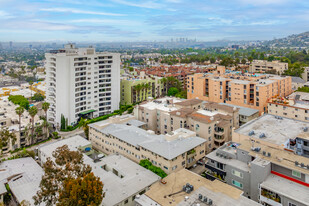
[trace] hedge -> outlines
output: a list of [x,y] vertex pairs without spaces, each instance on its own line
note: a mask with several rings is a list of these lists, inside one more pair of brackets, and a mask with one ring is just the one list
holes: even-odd
[[141,166],[153,172],[162,178],[166,177],[168,175],[159,167],[153,166],[151,162],[149,160],[145,159],[143,160],[141,160],[139,164]]

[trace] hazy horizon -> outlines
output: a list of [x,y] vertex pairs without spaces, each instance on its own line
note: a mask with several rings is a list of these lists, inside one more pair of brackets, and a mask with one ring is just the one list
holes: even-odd
[[0,42],[14,41],[19,42],[45,42],[49,41],[76,42],[104,42],[165,41],[182,37],[204,41],[230,40],[234,41],[245,40],[268,40],[308,31],[309,21],[309,3],[301,0],[258,0],[245,0],[223,1],[211,0],[206,2],[202,0],[187,1],[183,0],[102,0],[40,0],[0,0]]

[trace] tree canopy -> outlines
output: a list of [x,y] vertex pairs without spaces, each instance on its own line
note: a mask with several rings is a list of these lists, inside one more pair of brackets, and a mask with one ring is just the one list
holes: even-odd
[[89,165],[85,165],[83,161],[83,154],[78,151],[70,151],[67,145],[57,148],[52,154],[54,161],[48,158],[43,167],[45,174],[42,178],[40,185],[40,189],[33,198],[36,206],[43,202],[48,206],[55,205],[88,205],[95,206],[100,204],[104,196],[103,191],[103,183],[91,173],[91,168]]
[[21,105],[19,106],[24,107],[27,111],[29,108],[29,103],[28,99],[21,95],[11,95],[8,97],[9,98],[7,99],[16,105]]

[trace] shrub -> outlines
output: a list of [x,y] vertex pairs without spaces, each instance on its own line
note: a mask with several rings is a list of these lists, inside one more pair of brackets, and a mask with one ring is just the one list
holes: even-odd
[[143,160],[141,160],[139,164],[143,167],[153,172],[162,178],[166,177],[168,175],[159,167],[157,167],[153,165],[152,164],[149,160],[145,159]]

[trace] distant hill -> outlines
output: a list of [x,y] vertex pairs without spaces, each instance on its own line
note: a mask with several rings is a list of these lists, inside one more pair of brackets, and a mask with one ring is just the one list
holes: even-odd
[[294,34],[284,38],[276,39],[268,41],[263,42],[263,43],[265,46],[276,47],[309,47],[309,31],[299,34]]

